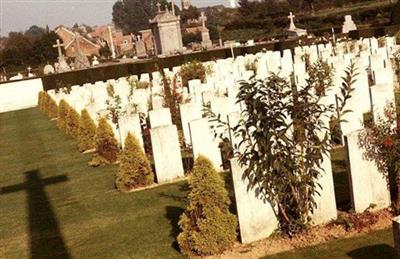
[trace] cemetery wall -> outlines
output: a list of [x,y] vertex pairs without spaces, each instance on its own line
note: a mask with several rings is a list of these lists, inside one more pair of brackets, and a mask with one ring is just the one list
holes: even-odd
[[15,81],[1,84],[0,87],[0,113],[29,108],[33,107],[37,105],[38,97],[38,93],[43,90],[43,86],[42,81],[39,77],[34,79],[31,79]]

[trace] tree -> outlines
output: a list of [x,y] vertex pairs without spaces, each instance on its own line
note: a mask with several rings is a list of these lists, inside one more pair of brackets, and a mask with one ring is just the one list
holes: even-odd
[[150,185],[154,182],[154,176],[149,161],[141,147],[138,140],[134,136],[129,133],[125,141],[125,146],[123,151],[121,155],[121,160],[118,173],[116,175],[116,185],[117,189],[123,192],[126,192],[136,188],[144,187]]
[[236,216],[229,212],[229,208],[230,202],[228,193],[224,186],[224,182],[209,160],[200,155],[196,160],[194,165],[193,172],[189,181],[190,192],[188,196],[189,203],[185,211],[180,218],[179,225],[181,232],[177,238],[182,253],[188,256],[204,256],[221,253],[232,246],[236,239],[237,221]]
[[400,1],[398,1],[396,5],[393,8],[391,16],[391,23],[394,24],[400,24]]
[[82,152],[93,149],[95,148],[95,144],[96,126],[89,113],[86,109],[83,109],[81,113],[79,125],[78,146],[79,151]]
[[189,20],[198,19],[200,15],[200,13],[197,7],[193,6],[190,6],[189,9],[181,11],[181,17],[182,23],[186,23]]
[[[149,27],[149,19],[153,19],[157,12],[157,8],[156,4],[159,2],[164,10],[164,6],[168,5],[171,10],[171,3],[169,3],[165,0],[157,1],[159,0],[126,0],[124,1],[118,1],[114,4],[113,9],[113,22],[126,33],[138,33],[138,31],[146,29]],[[178,15],[179,13],[179,8],[175,5],[175,10]]]
[[113,131],[106,118],[102,117],[99,122],[96,132],[95,140],[96,152],[92,160],[88,165],[94,166],[98,166],[103,165],[112,164],[116,162],[118,158],[119,150],[118,143],[114,136]]

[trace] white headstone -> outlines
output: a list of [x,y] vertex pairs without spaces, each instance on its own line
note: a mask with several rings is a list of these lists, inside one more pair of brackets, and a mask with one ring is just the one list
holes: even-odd
[[179,141],[177,129],[175,125],[168,126],[163,126],[155,128],[150,129],[152,148],[156,174],[158,182],[159,183],[167,182],[184,176],[184,172]]
[[359,146],[359,135],[360,131],[356,131],[346,136],[346,146],[347,148],[350,166],[350,181],[353,209],[358,213],[364,212],[367,209],[372,205],[375,205],[375,209],[381,209],[390,206],[391,200],[388,185],[384,176],[378,169],[376,165],[373,161],[369,161],[365,159],[364,154],[365,150]]
[[214,138],[214,133],[210,129],[208,120],[205,118],[201,119],[195,120],[189,123],[190,132],[192,143],[194,157],[196,158],[200,155],[202,155],[210,160],[213,164],[215,168],[221,168],[222,164],[221,152],[219,148],[219,140]]
[[170,110],[169,108],[160,108],[162,109],[152,110],[149,112],[149,116],[150,124],[151,128],[156,128],[156,127],[172,125],[172,120]]

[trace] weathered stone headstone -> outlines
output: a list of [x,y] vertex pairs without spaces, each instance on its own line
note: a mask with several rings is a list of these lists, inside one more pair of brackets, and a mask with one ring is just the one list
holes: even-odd
[[395,252],[395,258],[400,258],[400,216],[399,216],[392,218],[392,226],[394,242]]
[[184,172],[179,142],[177,129],[175,125],[171,125],[169,126],[163,126],[155,128],[150,129],[152,148],[154,160],[157,179],[158,183],[162,183],[170,181],[184,176]]
[[359,137],[360,131],[356,131],[346,136],[346,145],[349,159],[350,179],[351,192],[353,209],[358,213],[363,212],[373,205],[375,209],[381,209],[390,206],[391,201],[390,198],[390,194],[387,181],[382,173],[378,169],[376,165],[373,161],[368,161],[364,156],[365,150],[359,146]]
[[146,58],[148,55],[146,49],[145,43],[141,38],[139,34],[138,36],[138,40],[135,42],[136,54],[138,58]]
[[162,109],[152,110],[149,112],[149,116],[150,124],[151,128],[154,128],[162,126],[172,125],[172,121],[170,109],[168,108],[160,108]]
[[255,190],[248,187],[249,181],[243,177],[245,168],[241,167],[237,158],[233,158],[231,161],[231,166],[236,205],[238,216],[240,230],[241,242],[246,244],[269,237],[278,227],[278,221],[271,205],[260,197],[257,197]]
[[202,155],[209,159],[213,164],[215,168],[221,168],[222,162],[221,152],[219,148],[219,143],[218,139],[214,139],[214,134],[210,129],[208,120],[205,118],[201,119],[195,120],[189,123],[190,132],[193,150],[194,157],[196,158],[200,155]]
[[191,144],[191,139],[189,126],[189,122],[194,120],[201,119],[202,117],[202,108],[201,104],[197,103],[189,103],[185,104],[181,104],[180,107],[180,111],[182,127],[185,141],[185,143],[190,144]]

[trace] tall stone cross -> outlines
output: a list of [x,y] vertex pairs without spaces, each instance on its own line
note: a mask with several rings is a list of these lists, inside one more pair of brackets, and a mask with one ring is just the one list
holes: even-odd
[[54,48],[58,48],[58,52],[59,58],[63,57],[62,48],[63,47],[66,45],[62,44],[61,44],[59,39],[57,39],[56,43],[58,44],[53,45]]
[[201,15],[199,19],[202,23],[203,30],[205,27],[206,29],[206,25],[205,24],[207,20],[207,17],[206,17],[204,12],[201,12]]
[[38,171],[25,172],[25,182],[21,184],[0,188],[0,195],[3,195],[17,192],[27,190],[28,212],[30,243],[30,258],[38,258],[42,257],[51,258],[70,258],[70,256],[64,241],[54,212],[45,191],[46,186],[67,181],[69,179],[64,175],[42,179]]
[[158,2],[156,5],[158,9],[158,13],[162,12],[161,11],[161,4]]
[[289,29],[292,30],[296,29],[296,27],[294,23],[295,14],[294,16],[292,12],[289,13],[291,14],[287,17],[290,19],[290,25]]

